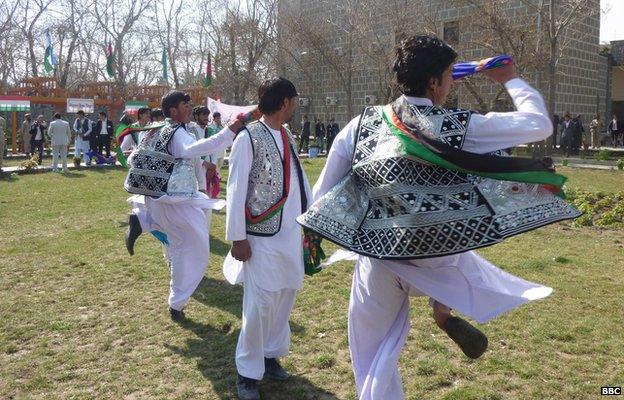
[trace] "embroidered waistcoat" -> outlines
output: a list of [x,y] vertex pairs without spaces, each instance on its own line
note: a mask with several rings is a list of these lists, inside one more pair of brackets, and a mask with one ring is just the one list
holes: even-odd
[[[260,120],[247,125],[247,129],[253,150],[253,159],[248,181],[247,200],[247,205],[253,215],[260,215],[280,200],[284,193],[284,171],[281,154],[274,138],[269,129]],[[248,234],[259,236],[272,236],[280,231],[282,216],[282,209],[273,216],[267,220],[256,224],[247,223],[246,229]],[[283,146],[289,146],[289,143],[283,143]]]
[[[578,212],[541,185],[496,180],[454,171],[426,163],[406,153],[400,141],[391,131],[382,117],[382,107],[377,106],[364,109],[357,131],[351,173],[310,207],[297,221],[334,242],[360,254],[382,259],[414,259],[450,255],[500,242],[505,238],[557,221],[578,216]],[[462,149],[472,112],[466,110],[410,105],[411,112],[418,120],[426,133],[458,149]]]
[[[123,187],[130,193],[145,195],[157,198],[166,195],[191,197],[196,194],[198,186],[193,159],[177,159],[169,153],[168,147],[169,143],[180,126],[181,125],[169,121],[164,127],[146,132],[143,138],[135,150],[128,159],[129,170]],[[179,130],[179,134],[185,133]]]

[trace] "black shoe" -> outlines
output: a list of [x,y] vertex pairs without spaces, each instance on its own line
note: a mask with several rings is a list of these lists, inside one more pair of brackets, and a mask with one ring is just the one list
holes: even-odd
[[141,235],[142,231],[140,223],[137,216],[134,214],[130,214],[128,218],[128,227],[126,231],[125,238],[125,242],[127,250],[131,256],[134,254],[134,244],[137,238]]
[[281,366],[276,358],[264,358],[265,368],[265,372],[264,376],[269,378],[273,380],[283,381],[288,379],[289,375]]
[[185,320],[185,318],[186,318],[184,313],[183,310],[176,310],[172,308],[169,308],[170,316],[172,321],[177,322],[181,322]]
[[474,359],[478,358],[486,351],[488,344],[488,339],[483,333],[466,321],[458,317],[452,317],[448,318],[444,325],[444,330],[448,335],[460,348],[467,357]]
[[248,378],[238,374],[237,383],[237,392],[239,400],[260,400],[260,395],[258,387],[258,381],[254,379]]

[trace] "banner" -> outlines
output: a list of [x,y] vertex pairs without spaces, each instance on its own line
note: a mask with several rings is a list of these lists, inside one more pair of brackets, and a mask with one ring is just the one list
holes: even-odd
[[89,99],[67,98],[67,113],[76,113],[81,110],[86,114],[90,114],[94,113],[94,99]]
[[221,121],[226,124],[231,118],[241,113],[248,113],[256,109],[258,105],[241,106],[237,106],[225,104],[218,100],[213,99],[209,97],[207,99],[207,106],[212,114],[218,111],[221,115]]
[[131,115],[136,115],[138,111],[139,108],[148,107],[148,102],[146,101],[126,101],[125,105],[125,109],[124,112]]
[[12,111],[21,112],[30,112],[30,101],[28,97],[22,96],[0,96],[0,112],[8,112]]

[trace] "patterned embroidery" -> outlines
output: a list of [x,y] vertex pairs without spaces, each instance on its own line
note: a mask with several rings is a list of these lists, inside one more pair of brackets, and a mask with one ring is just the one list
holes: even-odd
[[167,147],[175,132],[181,125],[170,123],[160,129],[147,132],[135,151],[128,158],[129,171],[124,186],[129,193],[158,197],[165,195],[180,196],[193,196],[197,190],[197,183],[192,160],[182,159],[175,159],[168,151]]
[[[310,210],[299,218],[299,222],[335,242],[361,254],[377,258],[400,259],[414,259],[455,254],[500,242],[507,237],[558,221],[579,216],[579,212],[539,185],[493,180],[453,171],[427,164],[408,155],[403,151],[399,141],[382,122],[380,107],[368,107],[363,113],[356,141],[352,174],[311,206]],[[410,116],[431,135],[456,148],[462,148],[471,112],[463,110],[446,110],[435,107],[412,106]]]
[[[262,122],[258,121],[247,126],[253,149],[253,159],[248,182],[247,203],[253,215],[258,215],[265,211],[279,201],[283,194],[284,174],[281,154],[271,133]],[[247,233],[260,236],[273,236],[281,229],[282,210],[264,222],[253,224],[247,224]]]

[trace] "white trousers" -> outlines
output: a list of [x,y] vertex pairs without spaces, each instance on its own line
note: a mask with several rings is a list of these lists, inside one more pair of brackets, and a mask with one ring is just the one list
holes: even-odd
[[243,300],[242,325],[236,350],[236,364],[238,373],[244,377],[261,380],[264,374],[264,358],[279,358],[287,355],[289,351],[290,339],[289,317],[296,297],[296,289],[284,289],[277,291],[267,291],[255,285],[251,279],[245,279]]
[[84,154],[85,161],[89,161],[90,158],[86,155],[90,148],[89,142],[88,140],[84,140],[78,136],[76,136],[75,141],[74,157],[80,157]]
[[153,202],[149,208],[152,224],[145,232],[149,232],[154,227],[166,233],[169,244],[166,252],[171,265],[171,272],[170,291],[168,303],[171,308],[177,310],[182,310],[202,279],[209,260],[209,237],[205,210],[198,207],[190,205]]
[[60,156],[63,171],[67,171],[67,145],[54,145],[52,149],[52,170],[55,171],[57,170],[59,158]]
[[357,262],[354,272],[350,299],[348,325],[349,345],[359,400],[397,400],[404,399],[403,387],[398,369],[398,361],[409,330],[409,296],[422,295],[419,291],[387,269],[379,266],[371,267],[370,263]]

